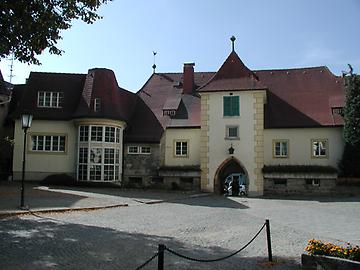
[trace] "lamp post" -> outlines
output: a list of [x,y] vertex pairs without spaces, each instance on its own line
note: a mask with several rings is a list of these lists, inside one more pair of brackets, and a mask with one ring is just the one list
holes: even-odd
[[20,208],[23,209],[25,208],[24,201],[24,188],[25,168],[25,164],[26,158],[25,160],[26,149],[27,131],[31,126],[33,115],[25,113],[21,115],[22,128],[24,131],[23,153],[22,173],[21,192],[21,197]]

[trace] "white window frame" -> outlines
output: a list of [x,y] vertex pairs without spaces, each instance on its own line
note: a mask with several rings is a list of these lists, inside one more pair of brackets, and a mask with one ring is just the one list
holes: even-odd
[[[189,153],[189,141],[187,140],[175,140],[174,143],[174,156],[177,157],[188,157]],[[180,153],[177,153],[177,144],[180,144]],[[185,146],[186,144],[186,148]]]
[[101,108],[101,99],[99,98],[94,98],[94,111],[96,112],[100,112]]
[[[61,106],[63,98],[63,92],[58,92],[42,91],[38,91],[37,106],[37,107],[42,108],[60,108],[63,106]],[[49,97],[49,102],[47,102],[47,94]]]
[[[328,158],[329,148],[329,146],[328,139],[312,139],[311,142],[311,157],[314,158]],[[325,154],[322,154],[321,152],[322,148],[325,152]],[[316,146],[317,143],[320,146]]]
[[[239,126],[235,125],[230,125],[226,126],[226,136],[225,138],[229,140],[236,140],[240,139],[239,134]],[[230,129],[236,129],[236,136],[230,136]]]
[[[289,156],[289,140],[285,139],[277,139],[273,140],[273,157],[276,158],[288,158]],[[284,144],[286,144],[286,152],[284,155],[283,152]],[[277,144],[279,144],[279,154],[276,152],[277,148]]]
[[[77,175],[77,179],[80,181],[103,182],[114,182],[120,180],[121,167],[120,158],[122,151],[122,145],[120,141],[121,132],[120,131],[122,128],[110,125],[97,125],[99,124],[89,125],[84,124],[78,126],[78,142]],[[80,162],[80,148],[87,148],[88,150],[87,163]],[[92,135],[90,131],[94,130],[94,140],[91,140]],[[106,133],[107,130],[108,134],[109,141],[105,141]],[[93,159],[97,156],[98,154],[98,159]],[[99,137],[101,132],[101,138]],[[107,151],[109,148],[111,151]],[[111,158],[108,158],[110,154]],[[96,148],[96,152],[94,152]]]
[[[40,153],[44,152],[53,153],[66,153],[67,145],[67,135],[65,134],[54,135],[52,134],[30,134],[31,144],[30,152],[36,152]],[[47,148],[47,137],[50,137],[49,145],[49,149],[45,149]],[[39,141],[41,140],[40,137],[42,138],[42,147],[39,147]],[[56,146],[55,148],[55,143],[57,140]],[[53,138],[57,138],[56,140]]]

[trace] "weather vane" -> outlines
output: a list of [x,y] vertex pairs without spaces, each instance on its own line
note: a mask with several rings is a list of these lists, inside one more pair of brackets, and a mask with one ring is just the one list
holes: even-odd
[[155,61],[155,57],[157,53],[156,51],[153,51],[153,56],[154,60],[153,58],[153,64],[152,69],[153,67],[153,73],[155,73],[156,67]]

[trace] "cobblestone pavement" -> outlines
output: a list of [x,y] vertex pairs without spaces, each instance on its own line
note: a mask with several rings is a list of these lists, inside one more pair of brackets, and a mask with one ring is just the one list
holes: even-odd
[[[155,253],[159,243],[163,243],[169,247],[181,253],[198,258],[216,258],[230,254],[247,243],[263,224],[266,218],[270,218],[273,250],[273,255],[277,261],[271,269],[300,269],[300,256],[309,239],[318,238],[327,241],[360,243],[358,227],[360,219],[360,197],[306,199],[282,199],[228,198],[217,196],[182,199],[175,201],[156,204],[135,204],[128,207],[108,209],[86,212],[73,212],[8,218],[0,220],[0,269],[135,269]],[[165,252],[165,269],[268,269],[265,231],[244,251],[227,260],[214,263],[202,263],[187,261]],[[157,269],[156,259],[143,269]]]

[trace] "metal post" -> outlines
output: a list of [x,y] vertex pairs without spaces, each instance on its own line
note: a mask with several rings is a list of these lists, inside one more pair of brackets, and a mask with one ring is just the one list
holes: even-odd
[[270,228],[270,224],[268,219],[266,219],[266,228],[267,240],[268,252],[268,256],[269,262],[272,262],[272,254],[271,241]]
[[24,187],[25,169],[25,160],[26,146],[27,128],[24,128],[24,137],[23,154],[22,171],[21,189],[21,198],[20,207],[21,209],[25,208],[24,201]]
[[164,268],[164,257],[165,245],[161,244],[159,244],[158,247],[158,270],[163,270]]

